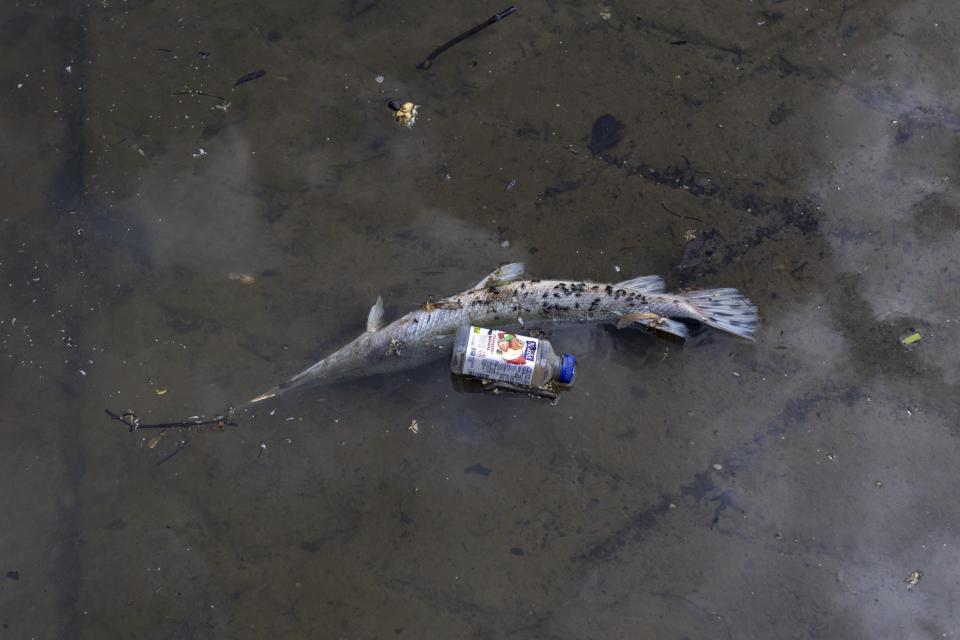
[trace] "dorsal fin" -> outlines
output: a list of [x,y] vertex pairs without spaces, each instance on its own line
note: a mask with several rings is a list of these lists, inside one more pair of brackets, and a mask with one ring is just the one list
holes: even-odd
[[505,284],[519,280],[524,276],[525,268],[524,263],[517,262],[502,265],[488,275],[471,288],[474,289],[479,289],[492,286],[501,286]]
[[619,288],[638,293],[647,294],[656,294],[665,292],[665,284],[663,278],[659,276],[653,275],[651,276],[643,276],[630,279],[615,284],[613,288]]
[[376,332],[383,326],[384,308],[382,298],[383,297],[379,296],[369,312],[367,322],[367,332]]

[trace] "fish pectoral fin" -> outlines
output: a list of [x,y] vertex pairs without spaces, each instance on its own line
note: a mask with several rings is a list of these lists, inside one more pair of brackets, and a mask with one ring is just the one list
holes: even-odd
[[472,289],[480,289],[492,286],[501,286],[508,283],[517,281],[523,278],[525,274],[525,264],[518,262],[505,264],[499,267],[473,286]]
[[376,332],[383,326],[384,310],[383,302],[381,296],[379,296],[369,312],[367,322],[367,332]]
[[686,325],[680,322],[648,312],[625,313],[618,321],[616,326],[619,330],[634,324],[640,324],[655,330],[671,334],[686,339],[688,334]]
[[656,314],[647,312],[636,312],[632,313],[628,313],[621,316],[616,325],[618,329],[622,329],[635,323],[648,324],[659,320],[662,318]]

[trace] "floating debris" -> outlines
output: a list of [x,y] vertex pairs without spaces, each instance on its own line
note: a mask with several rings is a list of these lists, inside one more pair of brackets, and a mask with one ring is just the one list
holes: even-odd
[[147,443],[147,447],[150,449],[154,449],[165,435],[166,435],[166,431],[161,431],[159,434],[150,438]]
[[155,393],[159,396],[162,396],[168,394],[168,390],[164,388],[157,388]]
[[227,277],[231,280],[237,281],[245,285],[252,285],[255,281],[255,277],[249,274],[244,273],[230,272]]
[[378,75],[375,77],[375,81],[379,84],[381,84],[383,83],[385,79],[383,75]]
[[918,570],[914,570],[909,574],[905,580],[905,582],[908,586],[908,589],[911,589],[919,583],[923,576],[922,571]]
[[913,332],[901,337],[900,340],[903,345],[908,346],[916,343],[922,340],[922,335],[918,332],[915,331]]
[[105,408],[105,413],[113,419],[123,423],[133,432],[139,429],[152,429],[183,428],[187,429],[205,427],[213,427],[220,430],[228,426],[239,426],[226,414],[220,415],[210,419],[202,420],[197,416],[184,421],[148,424],[142,424],[139,417],[132,410],[128,410],[121,414],[115,413]]
[[412,127],[415,123],[419,106],[414,103],[409,101],[402,103],[395,101],[389,101],[388,106],[394,113],[394,118],[399,124],[408,128]]
[[419,433],[419,427],[418,423],[416,419],[412,420],[412,421],[408,427],[408,431],[409,431],[415,435]]
[[513,188],[518,184],[518,180],[516,179],[511,179],[507,184],[504,190],[505,192],[509,191]]

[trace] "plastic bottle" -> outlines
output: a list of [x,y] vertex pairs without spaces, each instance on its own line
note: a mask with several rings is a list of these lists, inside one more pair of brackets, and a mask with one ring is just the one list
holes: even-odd
[[575,359],[573,355],[556,353],[549,341],[515,334],[504,331],[471,326],[464,326],[459,329],[455,339],[450,371],[454,374],[504,382],[521,387],[540,388],[553,381],[566,385],[572,384],[575,370]]

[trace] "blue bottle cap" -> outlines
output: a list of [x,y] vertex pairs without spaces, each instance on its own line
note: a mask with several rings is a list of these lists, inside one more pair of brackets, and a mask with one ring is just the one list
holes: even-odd
[[573,381],[575,369],[575,357],[570,354],[562,354],[560,370],[557,379],[557,381],[562,384],[569,384]]

